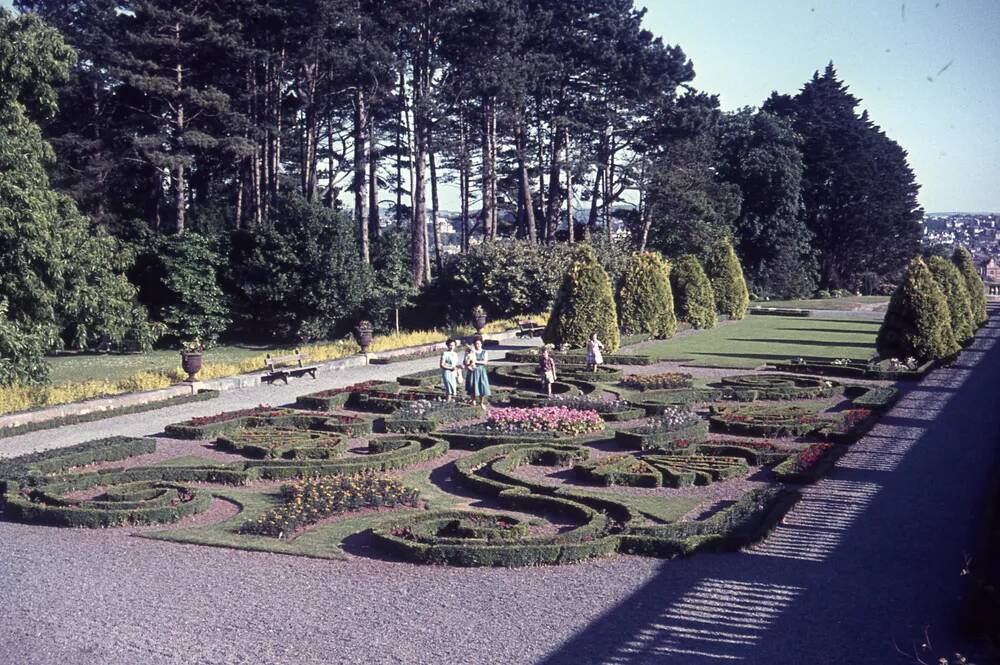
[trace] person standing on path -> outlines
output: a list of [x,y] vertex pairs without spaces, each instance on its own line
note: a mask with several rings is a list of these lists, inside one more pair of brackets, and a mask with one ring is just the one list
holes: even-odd
[[466,394],[471,399],[473,394],[472,380],[472,376],[475,363],[475,357],[473,347],[470,345],[465,345],[465,354],[463,359],[462,366],[464,369],[463,375],[464,379],[464,387]]
[[588,369],[594,372],[598,371],[599,366],[604,363],[602,351],[604,347],[603,343],[599,340],[597,332],[593,332],[587,342],[587,361]]
[[552,397],[552,387],[556,379],[555,366],[555,361],[551,354],[549,347],[545,345],[542,349],[539,360],[538,369],[542,384],[550,398]]
[[441,371],[442,384],[446,397],[446,401],[453,401],[457,393],[457,373],[458,369],[457,360],[457,356],[454,350],[456,343],[454,339],[448,339],[446,342],[446,349],[441,353],[439,364]]
[[487,373],[488,358],[487,353],[482,346],[482,340],[477,338],[474,343],[470,381],[467,385],[467,389],[473,397],[473,404],[477,401],[482,408],[486,409],[486,398],[491,395],[491,391]]

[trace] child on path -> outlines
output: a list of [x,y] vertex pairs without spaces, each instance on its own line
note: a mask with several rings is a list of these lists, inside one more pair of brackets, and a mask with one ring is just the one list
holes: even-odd
[[552,398],[552,386],[556,379],[555,366],[555,361],[551,354],[549,347],[545,346],[542,350],[539,360],[538,369],[543,386],[547,390],[548,397]]
[[587,364],[590,371],[596,372],[601,364],[604,364],[602,351],[604,347],[603,343],[599,340],[597,332],[593,332],[587,342]]

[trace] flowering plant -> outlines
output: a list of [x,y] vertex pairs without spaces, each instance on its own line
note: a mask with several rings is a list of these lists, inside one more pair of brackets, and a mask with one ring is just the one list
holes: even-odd
[[557,396],[552,398],[551,401],[567,408],[581,410],[591,410],[601,413],[606,413],[628,409],[631,405],[628,401],[616,399],[610,400],[603,400],[598,398],[576,395],[578,396]]
[[573,409],[561,405],[551,407],[523,408],[504,408],[491,410],[484,427],[488,431],[509,433],[516,432],[553,432],[570,435],[579,435],[604,429],[604,423],[597,411]]
[[372,471],[363,471],[357,474],[346,476],[341,475],[322,478],[306,479],[282,487],[281,493],[285,501],[284,505],[262,513],[257,519],[246,523],[241,528],[241,532],[277,537],[288,537],[296,530],[321,519],[340,513],[368,507],[415,505],[419,497],[418,492],[401,484],[398,480],[377,474]]
[[678,430],[693,424],[699,420],[699,417],[683,406],[670,406],[665,408],[659,416],[650,420],[645,424],[632,430],[634,432],[640,434],[651,434]]
[[807,471],[817,464],[822,458],[834,445],[827,443],[816,443],[810,445],[796,455],[792,462],[792,471],[795,473],[803,473]]

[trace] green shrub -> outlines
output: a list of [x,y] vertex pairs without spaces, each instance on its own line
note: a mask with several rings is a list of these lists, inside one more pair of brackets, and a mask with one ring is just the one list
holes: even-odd
[[944,295],[923,260],[917,256],[909,263],[903,282],[891,298],[885,318],[879,331],[876,343],[879,354],[883,357],[912,358],[923,361],[948,357],[956,353],[960,348],[952,331],[949,308]]
[[749,304],[749,294],[740,262],[729,240],[724,239],[717,242],[710,250],[705,263],[705,271],[712,285],[715,297],[715,306],[717,311],[722,314],[727,314],[732,320],[741,319],[746,315]]
[[978,327],[984,324],[988,319],[986,308],[986,297],[984,284],[974,264],[972,256],[966,248],[960,247],[955,250],[952,259],[962,275],[965,281],[969,293],[974,325]]
[[676,331],[677,324],[669,275],[669,265],[660,255],[654,252],[634,253],[628,264],[618,289],[618,304],[619,326],[625,335],[645,333],[657,338],[670,338]]
[[610,354],[618,348],[620,341],[615,303],[608,275],[598,262],[593,250],[587,245],[578,245],[574,253],[574,258],[565,276],[543,335],[544,342],[575,347],[584,346],[590,335],[596,332]]
[[957,342],[964,343],[973,338],[976,326],[973,320],[972,304],[967,285],[961,273],[955,264],[940,256],[931,256],[926,263],[939,287],[943,292],[949,308],[952,330]]
[[711,284],[701,265],[693,255],[685,255],[674,264],[670,274],[676,312],[679,319],[685,321],[695,328],[713,328],[717,322],[717,317],[714,292]]

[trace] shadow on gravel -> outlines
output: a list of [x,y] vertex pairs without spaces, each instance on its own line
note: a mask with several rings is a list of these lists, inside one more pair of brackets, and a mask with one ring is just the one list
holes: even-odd
[[[1000,457],[997,433],[1000,429],[1000,347],[996,324],[982,330],[978,340],[988,347],[980,362],[970,368],[941,368],[911,389],[865,438],[853,445],[826,479],[803,489],[803,498],[765,541],[740,552],[664,562],[640,589],[586,627],[541,662],[545,664],[582,663],[629,664],[672,662],[695,665],[738,660],[755,663],[849,663],[853,665],[930,662],[958,650],[980,663],[959,627],[963,598],[968,594],[969,576],[963,574],[974,548],[988,490]],[[929,639],[933,649],[921,648]]]

